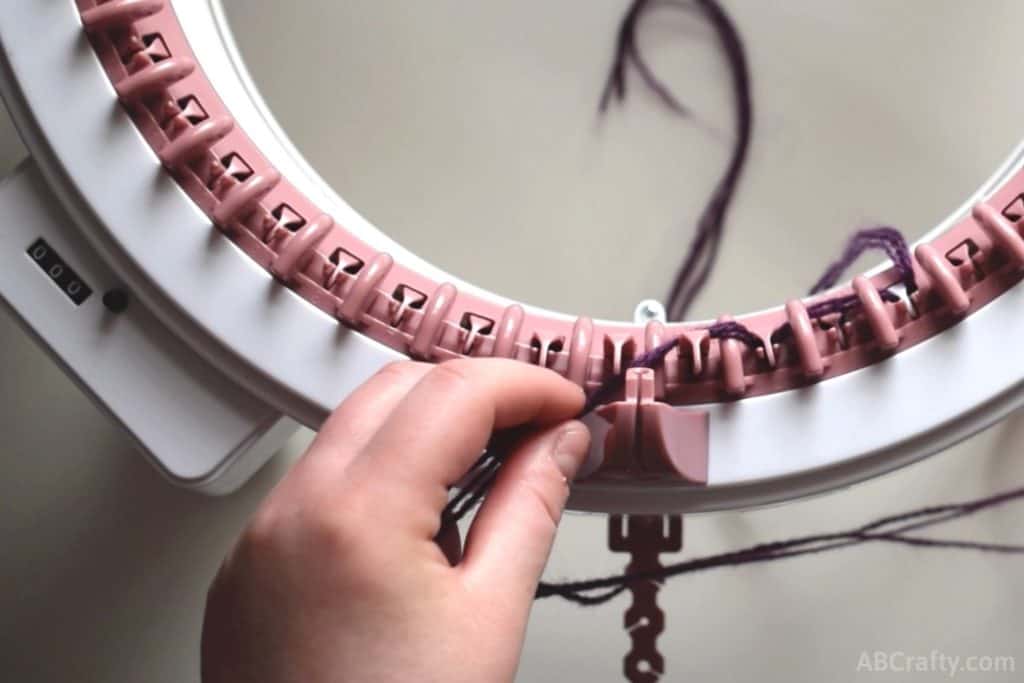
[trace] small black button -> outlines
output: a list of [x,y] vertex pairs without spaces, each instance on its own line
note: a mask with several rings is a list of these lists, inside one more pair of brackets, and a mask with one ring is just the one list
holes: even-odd
[[124,290],[118,289],[112,289],[105,293],[102,298],[102,303],[111,313],[118,314],[123,313],[128,307],[130,301],[130,297]]

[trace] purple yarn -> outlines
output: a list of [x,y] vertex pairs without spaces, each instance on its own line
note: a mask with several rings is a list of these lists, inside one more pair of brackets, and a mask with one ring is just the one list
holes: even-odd
[[653,72],[640,51],[636,39],[637,26],[643,14],[658,4],[684,9],[695,7],[702,13],[715,32],[730,69],[736,111],[735,136],[732,153],[726,169],[701,213],[687,253],[675,277],[665,302],[669,320],[682,320],[695,299],[706,284],[717,258],[724,229],[726,216],[747,158],[753,129],[753,108],[749,69],[743,42],[733,22],[716,0],[693,0],[689,3],[667,1],[634,0],[620,25],[613,61],[600,102],[599,111],[605,113],[612,101],[625,102],[627,87],[627,66],[634,66],[644,83],[669,110],[678,115],[686,116],[689,112]]
[[910,293],[917,290],[910,251],[905,240],[899,231],[890,227],[877,227],[858,231],[849,240],[840,258],[828,266],[824,273],[810,290],[809,294],[816,294],[831,288],[840,280],[844,272],[868,249],[881,249],[893,263],[901,281]]
[[[601,405],[605,403],[621,389],[625,380],[625,372],[612,376],[599,387],[588,395],[587,400],[580,416],[585,416]],[[628,368],[653,368],[659,366],[671,351],[678,346],[680,338],[674,338],[637,357],[629,364]]]
[[710,338],[715,339],[733,339],[741,342],[753,350],[763,346],[762,339],[738,322],[731,321],[717,323],[708,328]]
[[[845,315],[851,311],[861,306],[861,301],[857,295],[853,294],[828,299],[806,307],[808,317],[813,320],[835,314]],[[789,323],[784,323],[773,332],[770,338],[773,344],[782,342],[789,339],[793,333]],[[880,289],[879,294],[883,301],[894,303],[900,301],[900,297],[886,289]]]
[[693,0],[714,28],[730,68],[736,112],[735,121],[735,139],[731,156],[724,174],[716,186],[698,221],[696,233],[690,244],[687,255],[677,274],[666,301],[666,307],[670,321],[683,319],[696,298],[706,285],[718,256],[727,215],[747,159],[753,131],[753,103],[749,69],[744,45],[737,29],[724,9],[713,0]]
[[668,578],[713,568],[733,567],[825,552],[869,542],[886,542],[921,548],[970,550],[977,552],[1020,555],[1024,553],[1024,545],[1003,544],[912,536],[911,532],[938,525],[1024,498],[1024,487],[968,502],[929,507],[885,517],[851,530],[807,536],[789,540],[760,544],[743,549],[690,560],[647,572],[626,573],[597,579],[560,583],[539,583],[535,598],[557,596],[584,606],[596,605],[609,601],[638,581],[663,581]]
[[651,89],[667,108],[680,115],[685,116],[689,113],[670,91],[666,85],[657,78],[641,54],[636,41],[636,30],[638,22],[642,15],[651,5],[650,0],[635,0],[620,24],[616,41],[615,56],[600,99],[599,112],[606,113],[613,99],[621,103],[625,101],[627,90],[627,76],[626,69],[629,64],[635,66],[646,86]]
[[[710,339],[735,339],[754,349],[763,346],[763,340],[740,323],[730,321],[715,324],[707,328]],[[585,416],[604,403],[621,389],[625,379],[625,373],[620,373],[609,378],[597,389],[590,393],[581,415]],[[682,337],[676,337],[635,358],[629,365],[629,368],[656,368],[662,364],[669,353],[678,347]]]

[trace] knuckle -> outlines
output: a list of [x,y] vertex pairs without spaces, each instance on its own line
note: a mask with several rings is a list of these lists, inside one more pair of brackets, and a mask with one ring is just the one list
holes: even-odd
[[407,381],[414,378],[417,375],[422,363],[406,359],[404,360],[392,361],[383,366],[377,371],[377,375],[387,377],[394,380]]
[[[344,511],[336,505],[303,505],[261,509],[251,519],[219,573],[234,582],[246,573],[256,576],[272,576],[279,572],[297,568],[304,571],[316,565],[318,578],[331,586],[357,579],[360,575],[377,573],[380,565],[370,563],[368,557],[374,556],[374,542],[364,515],[365,503],[347,497]],[[214,580],[211,590],[216,591],[224,579]]]
[[304,524],[304,536],[311,547],[318,548],[329,557],[339,557],[350,556],[359,548],[364,545],[363,540],[365,533],[363,522],[366,518],[350,507],[345,514],[329,514],[319,508],[310,513]]
[[269,505],[265,505],[256,512],[250,520],[241,537],[241,545],[261,551],[274,547],[278,542],[280,535],[280,519],[275,509]]
[[393,548],[374,540],[365,517],[354,511],[350,511],[343,515],[315,513],[305,522],[300,543],[320,567],[321,576],[334,585],[352,593],[367,596],[381,593],[386,590],[389,580],[387,572],[382,572],[381,567],[394,560]]
[[427,376],[427,381],[431,382],[431,386],[446,394],[463,392],[471,387],[471,376],[466,366],[466,361],[460,360],[453,360],[436,365]]
[[275,563],[282,554],[284,536],[281,531],[280,521],[275,514],[260,510],[253,517],[239,536],[220,569],[215,585],[224,581],[229,577],[238,578],[239,573],[266,567]]

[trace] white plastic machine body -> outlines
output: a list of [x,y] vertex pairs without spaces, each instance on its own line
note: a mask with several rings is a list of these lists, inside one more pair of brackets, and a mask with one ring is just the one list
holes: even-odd
[[26,163],[0,185],[0,203],[4,217],[0,224],[0,298],[85,392],[129,433],[142,451],[164,476],[175,484],[213,494],[227,493],[243,483],[296,432],[297,424],[237,385],[176,337],[126,290],[119,279],[88,246],[31,161]]

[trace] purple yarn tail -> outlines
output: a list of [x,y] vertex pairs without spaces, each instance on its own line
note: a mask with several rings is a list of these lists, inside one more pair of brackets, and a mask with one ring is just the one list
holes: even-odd
[[[685,257],[674,279],[666,300],[666,307],[671,320],[682,319],[697,296],[706,284],[717,259],[727,213],[747,158],[753,128],[753,109],[749,70],[743,41],[729,16],[715,0],[693,0],[693,4],[704,16],[715,32],[731,71],[736,112],[736,137],[728,165],[697,221],[697,228]],[[652,70],[639,48],[636,35],[639,22],[645,13],[658,4],[688,9],[690,5],[678,2],[655,3],[650,0],[634,0],[619,27],[613,60],[599,104],[599,112],[605,113],[613,101],[624,102],[627,94],[627,68],[632,65],[648,89],[673,113],[685,117],[689,112]]]
[[666,299],[666,308],[669,320],[682,320],[707,283],[719,255],[721,241],[725,231],[726,218],[748,157],[753,131],[753,101],[750,73],[744,44],[737,28],[725,10],[714,0],[693,0],[717,33],[721,48],[727,60],[731,75],[735,110],[735,138],[732,152],[727,168],[698,219],[696,233]]
[[651,6],[651,0],[635,0],[620,23],[613,60],[600,100],[599,111],[605,114],[613,100],[624,103],[627,92],[627,66],[634,66],[644,83],[668,109],[679,115],[688,115],[688,111],[671,92],[669,88],[655,75],[641,53],[637,43],[636,34],[637,26],[642,16]]
[[557,596],[583,606],[597,605],[609,601],[639,581],[662,581],[671,577],[721,567],[733,567],[831,551],[870,542],[884,542],[919,548],[964,550],[1009,555],[1024,555],[1024,545],[988,543],[965,540],[932,538],[910,535],[911,532],[942,524],[1024,498],[1024,487],[991,496],[956,504],[929,507],[886,517],[850,530],[806,536],[788,540],[760,544],[743,549],[690,560],[667,566],[654,571],[625,573],[590,580],[555,583],[542,582],[537,589],[536,599]]
[[831,288],[836,285],[850,266],[866,251],[874,249],[882,250],[893,263],[901,281],[911,294],[917,288],[913,269],[911,253],[905,239],[899,231],[890,227],[877,227],[858,231],[849,240],[840,257],[830,265],[810,290],[809,294],[816,294]]

